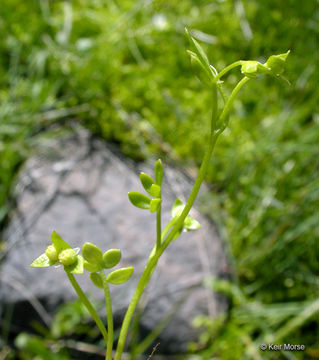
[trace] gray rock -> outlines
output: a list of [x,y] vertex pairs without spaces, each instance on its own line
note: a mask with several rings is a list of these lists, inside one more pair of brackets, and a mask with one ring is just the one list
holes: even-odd
[[[146,164],[138,165],[124,158],[110,146],[92,137],[84,129],[78,129],[74,135],[46,142],[41,156],[34,156],[26,164],[17,183],[17,209],[6,232],[7,251],[1,265],[1,304],[16,303],[28,300],[46,323],[51,321],[46,309],[52,314],[59,303],[74,299],[76,296],[61,267],[38,269],[29,267],[30,263],[41,254],[50,242],[50,233],[55,230],[74,247],[81,247],[86,240],[95,243],[104,251],[110,248],[120,248],[122,252],[121,266],[135,266],[134,275],[128,283],[118,286],[110,286],[114,313],[117,319],[122,318],[155,240],[155,216],[147,211],[136,209],[128,201],[127,192],[131,190],[142,191],[138,176],[139,171],[153,172],[152,167]],[[202,285],[204,280],[213,276],[218,276],[226,270],[227,266],[223,249],[214,227],[204,216],[193,210],[190,214],[201,222],[202,228],[198,231],[185,233],[168,247],[161,259],[142,300],[143,308],[140,327],[147,332],[166,319],[168,323],[158,340],[165,351],[173,353],[185,350],[188,342],[197,338],[197,332],[190,324],[197,315],[206,314],[215,315],[226,309],[226,302]],[[192,185],[185,175],[173,168],[165,166],[163,204],[163,224],[169,220],[171,206],[177,196],[184,200],[189,193]],[[95,299],[103,301],[103,291],[94,287],[87,276],[76,276],[79,282]]]

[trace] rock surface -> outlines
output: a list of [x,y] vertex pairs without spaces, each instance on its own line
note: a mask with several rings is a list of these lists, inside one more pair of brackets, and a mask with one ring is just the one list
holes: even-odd
[[[121,266],[135,266],[134,275],[126,285],[111,286],[113,309],[117,318],[121,318],[133,294],[139,276],[142,272],[155,238],[155,216],[147,211],[134,208],[127,199],[127,192],[131,190],[142,191],[138,175],[140,170],[153,174],[153,168],[145,164],[137,165],[122,156],[110,146],[92,137],[84,129],[78,129],[75,134],[56,141],[47,141],[41,156],[35,156],[26,163],[17,185],[17,209],[6,232],[7,251],[1,265],[0,279],[1,283],[0,304],[30,302],[46,323],[50,321],[50,316],[60,303],[76,297],[61,267],[38,269],[28,267],[34,258],[41,254],[50,242],[50,233],[55,230],[74,247],[81,247],[86,240],[95,243],[104,251],[110,248],[120,248],[122,252]],[[214,227],[204,216],[193,210],[190,214],[201,222],[202,228],[194,232],[185,233],[176,241],[171,244],[160,260],[142,302],[144,306],[141,321],[141,328],[147,333],[168,316],[169,322],[160,336],[161,350],[170,353],[184,351],[189,341],[196,339],[197,333],[191,326],[192,320],[198,315],[205,313],[214,316],[227,308],[225,300],[203,287],[203,281],[209,277],[221,275],[227,268],[225,254]],[[171,206],[177,196],[185,200],[192,185],[183,174],[172,168],[164,166],[163,224],[169,220]],[[77,276],[79,283],[96,299],[103,301],[103,291],[94,287],[87,276]]]

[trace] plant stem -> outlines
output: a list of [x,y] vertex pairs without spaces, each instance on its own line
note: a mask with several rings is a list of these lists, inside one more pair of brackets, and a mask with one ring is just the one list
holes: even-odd
[[240,66],[242,65],[242,61],[240,60],[238,61],[237,61],[224,68],[222,71],[215,76],[214,81],[215,83],[223,76],[228,72],[234,68],[238,66]]
[[170,229],[174,224],[176,222],[177,218],[178,217],[174,217],[174,219],[173,217],[165,227],[163,231],[161,236],[162,240],[163,240]]
[[218,85],[214,84],[212,90],[212,112],[211,129],[210,136],[207,148],[198,174],[192,189],[191,193],[181,214],[174,224],[173,228],[164,241],[163,246],[167,247],[168,245],[174,238],[177,233],[183,225],[184,221],[188,214],[196,198],[201,185],[204,179],[208,167],[212,152],[216,143],[219,134],[213,132],[216,128],[217,124],[217,113],[218,109],[217,94],[217,86]]
[[[157,234],[156,245],[156,251],[160,248],[161,244],[161,203],[158,210],[157,209],[156,220],[156,230]],[[160,193],[160,197],[161,199],[161,195]]]
[[108,336],[107,331],[101,319],[94,308],[91,303],[86,296],[72,274],[70,272],[66,272],[67,275],[75,291],[79,297],[82,302],[85,306],[94,320],[99,329],[100,330],[105,341],[106,344],[108,340]]
[[249,79],[248,77],[243,77],[233,90],[225,105],[225,106],[218,120],[221,127],[218,131],[218,134],[221,134],[227,126],[228,124],[228,119],[226,122],[225,120],[227,116],[228,115],[235,98],[237,94],[242,87]]
[[[194,202],[199,190],[200,186],[204,179],[209,163],[210,158],[215,144],[219,134],[213,133],[217,122],[217,87],[215,83],[213,86],[213,111],[211,125],[211,130],[208,147],[205,153],[203,161],[189,198],[182,213],[177,220],[172,221],[167,225],[174,224],[172,229],[160,247],[157,247],[155,254],[152,249],[151,255],[140,278],[136,289],[125,315],[122,325],[120,333],[116,352],[114,360],[121,360],[121,356],[124,349],[126,337],[133,314],[141,296],[146,286],[150,279],[160,257],[164,251],[180,229]],[[169,226],[165,226],[164,232],[169,230]]]
[[155,267],[160,257],[165,249],[162,245],[154,254],[153,250],[154,255],[150,257],[146,266],[139,280],[137,287],[133,296],[131,300],[123,321],[120,333],[116,352],[114,360],[121,360],[121,356],[124,349],[126,337],[133,314],[141,296],[146,286],[149,281]]
[[107,348],[106,353],[105,360],[112,360],[113,340],[113,318],[110,293],[109,288],[109,286],[104,272],[103,270],[99,273],[101,279],[103,283],[104,292],[105,296],[105,301],[106,311],[107,323],[108,335]]

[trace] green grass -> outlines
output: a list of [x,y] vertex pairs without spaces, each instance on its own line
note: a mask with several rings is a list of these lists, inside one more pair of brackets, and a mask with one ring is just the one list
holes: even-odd
[[[2,226],[8,219],[12,203],[13,183],[24,160],[40,147],[42,136],[58,136],[57,126],[66,127],[69,121],[78,121],[100,137],[118,143],[126,155],[139,159],[162,157],[168,161],[173,159],[188,167],[196,167],[204,150],[202,146],[209,124],[210,94],[194,75],[186,50],[189,46],[183,32],[185,26],[197,30],[198,38],[207,51],[211,62],[218,70],[238,59],[265,59],[271,54],[284,52],[291,48],[286,76],[292,82],[290,87],[263,77],[245,87],[236,101],[229,131],[220,139],[208,175],[213,191],[203,199],[204,210],[219,222],[231,250],[237,289],[243,296],[243,302],[234,301],[229,317],[217,327],[218,337],[208,351],[208,359],[215,350],[223,359],[231,358],[230,343],[237,339],[239,357],[247,358],[251,343],[273,333],[318,298],[319,214],[318,210],[319,190],[319,129],[318,88],[319,72],[318,23],[319,13],[317,1],[213,1],[101,1],[76,0],[72,4],[63,1],[7,0],[1,5],[0,26],[2,37],[0,44],[0,75],[3,85],[0,91],[0,218]],[[312,314],[290,332],[285,339],[307,344],[309,349],[318,349],[318,315]],[[273,323],[273,309],[280,304],[288,315]],[[264,311],[262,317],[248,309],[257,302]],[[229,76],[230,83],[238,76],[235,69]],[[210,329],[204,337],[207,342],[214,332]],[[295,303],[295,312],[288,312]],[[277,353],[271,356],[285,356]]]

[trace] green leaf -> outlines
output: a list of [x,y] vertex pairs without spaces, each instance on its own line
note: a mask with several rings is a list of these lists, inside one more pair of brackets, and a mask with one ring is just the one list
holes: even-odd
[[155,198],[157,199],[152,199],[150,205],[150,212],[153,213],[157,211],[158,210],[161,203],[161,199],[159,198]]
[[159,159],[158,159],[155,164],[154,168],[155,180],[156,184],[160,186],[162,185],[163,175],[163,165],[161,160]]
[[98,288],[102,288],[103,290],[103,282],[99,274],[97,273],[92,273],[88,276],[90,276],[90,278],[94,285],[98,287]]
[[43,253],[36,259],[33,262],[30,266],[31,267],[48,267],[53,265],[56,264],[56,261],[53,261],[49,259],[45,253]]
[[129,199],[132,204],[137,207],[143,209],[149,209],[150,207],[150,205],[151,199],[145,195],[141,193],[133,191],[130,191],[128,194]]
[[55,247],[58,253],[59,253],[63,250],[67,249],[71,249],[71,246],[61,238],[59,234],[55,231],[53,231],[51,235],[51,240]]
[[82,252],[84,259],[88,261],[89,263],[102,265],[103,263],[103,257],[102,252],[99,247],[89,242],[86,242],[82,247]]
[[129,280],[133,273],[134,269],[133,267],[125,267],[127,268],[123,268],[115,270],[108,274],[107,279],[108,282],[115,285],[124,283]]
[[147,174],[142,172],[141,174],[140,172],[140,179],[143,186],[146,191],[149,192],[151,188],[151,186],[155,183],[154,179]]
[[83,274],[84,270],[83,269],[84,261],[82,257],[83,256],[77,255],[77,259],[76,262],[71,265],[67,266],[64,266],[64,270],[68,272],[70,272],[76,274]]
[[192,52],[194,51],[187,50],[187,51],[191,58],[191,61],[192,67],[196,75],[199,79],[202,82],[206,85],[209,86],[212,84],[211,79],[208,75],[207,77],[207,70],[206,68],[199,59],[196,53]]
[[177,198],[174,203],[171,209],[171,215],[173,218],[179,216],[182,212],[185,206],[181,200]]
[[121,253],[120,249],[110,249],[103,254],[103,267],[107,269],[116,266],[119,262],[121,258]]
[[194,47],[195,53],[198,56],[196,57],[199,63],[202,67],[209,79],[212,80],[214,79],[214,75],[213,71],[210,66],[209,61],[204,51],[198,42],[190,35],[188,30],[185,27],[185,32],[189,40]]
[[161,193],[161,189],[159,185],[155,184],[153,184],[150,189],[149,193],[154,197],[160,197]]
[[184,222],[184,228],[188,231],[196,230],[200,228],[201,226],[201,224],[196,220],[189,216],[187,216]]
[[98,264],[94,264],[89,262],[85,260],[84,259],[84,263],[83,265],[85,270],[86,270],[90,272],[97,272],[101,269],[100,268]]

